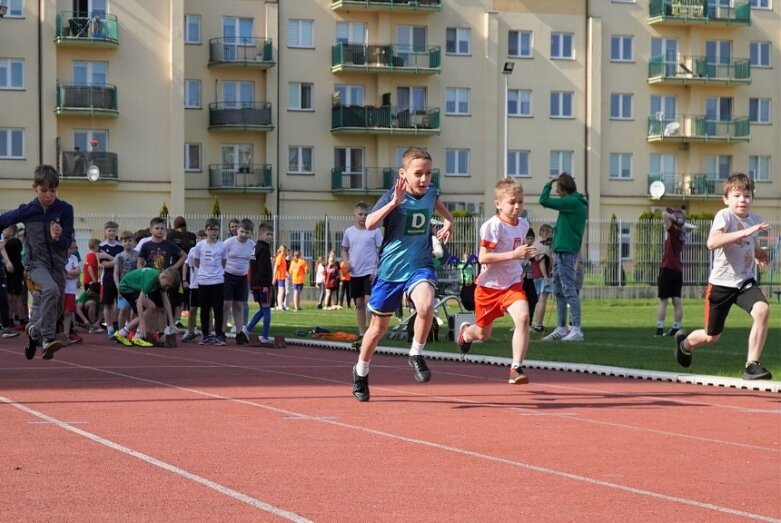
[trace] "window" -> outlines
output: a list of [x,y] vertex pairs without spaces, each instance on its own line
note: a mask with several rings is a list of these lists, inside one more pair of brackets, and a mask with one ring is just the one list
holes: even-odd
[[0,89],[20,89],[24,88],[24,60],[20,59],[0,59]]
[[674,96],[670,96],[652,95],[650,101],[650,115],[658,121],[672,121],[676,119],[677,113],[677,98]]
[[676,76],[678,68],[678,40],[671,38],[651,38],[651,60],[662,60],[664,67],[664,76]]
[[365,23],[351,22],[337,22],[336,27],[336,43],[341,43],[355,45],[365,45],[367,41],[367,26]]
[[0,158],[9,159],[20,159],[24,157],[24,129],[0,128]]
[[185,80],[185,108],[201,108],[201,80]]
[[611,37],[611,61],[618,62],[629,62],[633,61],[633,36],[627,36],[615,35]]
[[770,124],[771,104],[771,100],[768,98],[749,98],[749,119],[751,123],[764,124]]
[[222,91],[223,93],[222,100],[224,108],[245,108],[252,107],[254,103],[254,84],[250,82],[225,81],[222,85]]
[[427,107],[427,92],[426,87],[404,86],[399,86],[397,89],[397,106],[399,110],[410,109],[416,111],[425,111]]
[[551,33],[551,59],[574,59],[573,38],[573,33]]
[[5,16],[8,18],[21,18],[23,15],[23,0],[6,0],[4,3],[9,7]]
[[185,143],[184,160],[184,170],[190,172],[197,171],[201,171],[201,144],[197,143]]
[[312,102],[313,84],[309,83],[290,82],[288,88],[288,110],[312,110],[313,108]]
[[676,181],[676,156],[673,154],[650,154],[649,175],[657,178],[664,182],[667,191],[673,191],[677,193],[681,193],[681,189]]
[[314,21],[312,20],[290,19],[288,23],[288,47],[313,48],[313,29]]
[[507,171],[506,175],[512,177],[530,177],[530,170],[529,166],[530,162],[530,151],[526,150],[508,150],[507,165]]
[[513,89],[508,91],[508,101],[508,116],[532,117],[532,90],[517,90]]
[[[291,251],[298,250],[301,254],[301,258],[306,259],[313,260],[314,232],[313,230],[291,230],[289,234],[289,240]],[[335,245],[341,245],[341,239],[337,238],[339,242]]]
[[770,1],[772,0],[751,0],[750,3],[751,8],[756,9],[772,9],[771,6]]
[[313,147],[289,147],[288,158],[288,174],[313,174]]
[[108,131],[104,130],[87,129],[85,130],[74,130],[73,137],[74,149],[87,152],[104,152],[108,151]]
[[771,42],[750,42],[750,63],[751,67],[769,68],[771,65]]
[[632,102],[633,98],[632,94],[624,93],[612,93],[611,98],[610,119],[616,119],[627,120],[632,119],[633,112],[632,111]]
[[610,179],[632,179],[632,153],[610,153]]
[[446,114],[455,115],[465,115],[469,114],[469,101],[470,89],[466,88],[447,88],[446,93]]
[[756,181],[770,181],[770,156],[759,156],[749,155],[749,176]]
[[621,260],[631,260],[631,225],[627,223],[621,222],[620,226],[619,237],[620,244],[621,248]]
[[201,31],[200,29],[201,23],[200,15],[185,15],[185,21],[184,42],[187,44],[201,44]]
[[445,176],[469,176],[469,157],[470,151],[467,149],[445,149]]
[[364,85],[345,85],[337,84],[334,88],[335,93],[338,93],[340,105],[364,105]]
[[510,31],[508,41],[508,57],[528,58],[532,57],[533,42],[532,37],[533,33],[530,31]]
[[550,153],[550,159],[549,176],[557,176],[563,172],[566,172],[575,177],[572,167],[573,151],[568,151],[552,150]]
[[342,172],[341,188],[346,189],[359,189],[364,188],[364,152],[363,148],[357,147],[338,147],[334,149],[334,168]]
[[107,75],[108,64],[104,62],[73,61],[73,83],[80,85],[106,85],[108,80]]
[[446,53],[451,54],[466,55],[470,55],[470,42],[471,34],[469,28],[446,28]]
[[550,95],[550,118],[573,118],[573,106],[572,108],[573,92],[568,92],[552,91]]
[[708,155],[705,157],[706,169],[706,175],[716,175],[719,180],[726,180],[732,173],[732,155]]

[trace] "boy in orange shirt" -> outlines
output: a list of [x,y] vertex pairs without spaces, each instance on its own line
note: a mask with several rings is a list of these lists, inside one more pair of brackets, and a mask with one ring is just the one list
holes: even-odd
[[295,311],[301,310],[300,303],[300,297],[308,270],[308,265],[306,261],[300,257],[300,251],[294,251],[293,258],[290,263],[289,271],[291,276],[291,281],[293,289],[293,307]]

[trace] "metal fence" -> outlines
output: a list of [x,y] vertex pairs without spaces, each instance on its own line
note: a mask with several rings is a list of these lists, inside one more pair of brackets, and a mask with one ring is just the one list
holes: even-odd
[[[655,286],[663,250],[665,234],[662,220],[592,220],[587,223],[581,254],[583,261],[584,287],[642,287]],[[354,223],[351,216],[292,216],[257,215],[237,217],[251,219],[257,227],[262,221],[274,224],[274,247],[283,244],[302,253],[302,257],[311,261],[332,251],[339,257],[344,230]],[[701,286],[706,285],[713,254],[705,247],[711,221],[692,221],[693,228],[687,230],[687,240],[683,251],[684,273],[684,285]],[[79,214],[75,219],[76,235],[81,252],[85,252],[90,237],[103,239],[103,224],[110,220],[118,223],[120,231],[129,230],[134,232],[148,227],[150,215]],[[460,258],[463,253],[477,253],[482,217],[455,218],[451,240],[446,247],[446,257],[454,255]],[[771,223],[770,233],[760,236],[759,245],[768,251],[770,263],[760,269],[757,276],[762,286],[776,290],[781,289],[781,264],[777,232],[781,227],[780,223]],[[202,228],[210,215],[185,215],[189,230],[194,232]],[[222,238],[228,237],[229,215],[219,216]],[[543,223],[555,223],[537,219],[530,221],[535,233]],[[174,217],[169,217],[169,227]]]

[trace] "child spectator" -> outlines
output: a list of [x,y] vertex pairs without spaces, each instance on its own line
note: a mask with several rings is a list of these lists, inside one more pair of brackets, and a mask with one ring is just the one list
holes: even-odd
[[[123,277],[137,266],[138,252],[134,250],[136,242],[133,233],[129,231],[124,231],[120,236],[120,242],[123,248],[122,252],[116,255],[114,260],[113,275],[114,286],[118,291],[120,282]],[[118,325],[123,326],[129,321],[133,306],[122,297],[118,295],[117,299],[118,315]]]
[[754,277],[757,261],[761,264],[768,263],[769,254],[757,245],[756,236],[770,227],[761,217],[750,212],[753,202],[755,186],[753,180],[744,173],[735,173],[728,177],[723,186],[723,200],[727,207],[718,211],[713,221],[707,242],[707,248],[713,252],[713,260],[706,293],[706,324],[704,329],[699,329],[689,333],[682,329],[675,334],[675,353],[678,363],[687,369],[692,363],[692,353],[695,348],[718,341],[724,329],[726,320],[732,305],[736,304],[752,317],[753,322],[748,341],[748,352],[743,374],[744,380],[772,379],[771,372],[761,365],[760,360],[767,337],[769,320],[769,306],[767,300]]
[[249,332],[253,331],[258,322],[262,319],[263,323],[261,342],[270,343],[269,335],[271,322],[272,287],[273,273],[271,250],[270,244],[273,239],[273,225],[264,223],[258,227],[258,236],[250,266],[250,286],[255,300],[258,304],[258,310],[247,327]]
[[[529,314],[529,323],[531,326],[532,320],[532,313],[535,309],[538,301],[538,297],[534,282],[532,271],[532,261],[529,259],[525,259],[521,261],[521,265],[523,273],[523,287],[527,300],[530,313]],[[534,230],[530,227],[526,235],[525,240],[526,245],[529,247],[533,246],[535,241],[535,235]]]
[[77,316],[87,328],[89,333],[100,333],[105,331],[100,325],[100,320],[102,311],[100,303],[100,284],[96,282],[87,285],[77,299]]
[[[198,290],[202,336],[199,345],[212,345],[223,346],[227,345],[223,324],[224,296],[224,270],[226,263],[225,245],[219,240],[220,226],[218,219],[210,218],[205,222],[206,240],[197,243],[193,250],[193,265],[197,271],[196,276]],[[210,335],[210,319],[213,312],[214,320],[214,336]]]
[[5,250],[5,241],[0,234],[0,324],[2,327],[2,338],[10,338],[20,336],[19,332],[13,330],[13,322],[11,318],[7,290],[7,274],[13,271],[13,266]]
[[15,324],[12,326],[15,331],[24,331],[28,322],[28,310],[26,297],[27,293],[24,280],[24,267],[22,254],[23,248],[22,242],[17,236],[17,228],[16,224],[11,224],[3,230],[3,235],[5,243],[5,251],[12,267],[6,267],[6,279],[9,307],[9,312]]
[[349,293],[349,289],[351,278],[349,267],[345,260],[344,259],[339,263],[340,271],[340,275],[339,288],[338,292],[339,296],[338,303],[340,307],[345,307],[345,297],[347,302],[346,307],[351,308],[351,298]]
[[280,245],[277,250],[276,256],[274,262],[274,279],[273,284],[276,285],[276,310],[285,310],[284,304],[286,295],[286,283],[288,275],[288,267],[286,259],[288,251],[286,245]]
[[425,148],[411,147],[404,152],[398,178],[392,188],[382,195],[367,218],[366,227],[372,230],[383,224],[385,230],[377,274],[368,306],[372,314],[369,326],[362,340],[358,362],[353,368],[353,396],[360,401],[368,401],[370,397],[368,378],[370,361],[378,343],[387,330],[390,318],[396,310],[404,293],[414,302],[417,311],[409,360],[416,382],[428,382],[431,378],[431,373],[422,354],[431,326],[434,313],[433,305],[437,278],[433,265],[430,220],[435,210],[445,221],[436,236],[445,243],[449,239],[453,218],[439,198],[439,190],[431,184],[432,162],[429,152]]
[[334,251],[330,251],[328,257],[328,261],[325,270],[325,308],[337,307],[338,298],[338,289],[340,277],[340,265],[336,261],[336,255]]
[[511,384],[529,383],[522,366],[528,348],[530,308],[523,287],[521,266],[518,262],[536,256],[536,248],[524,241],[529,227],[528,222],[522,217],[524,193],[520,183],[510,177],[497,182],[495,189],[495,206],[499,212],[481,225],[479,259],[483,268],[477,279],[477,288],[475,294],[475,325],[465,322],[461,324],[456,344],[462,354],[469,353],[472,342],[490,338],[493,322],[509,312],[514,324],[512,343],[512,361],[509,378]]
[[34,170],[33,187],[36,197],[28,203],[0,215],[0,230],[19,222],[25,223],[26,231],[24,243],[27,278],[34,287],[29,289],[33,294],[33,303],[30,321],[27,327],[28,340],[24,350],[27,359],[34,359],[38,344],[42,339],[43,359],[50,359],[64,344],[55,338],[58,318],[61,316],[65,281],[65,266],[68,256],[68,250],[74,237],[73,206],[56,197],[60,178],[55,168],[49,165],[40,165]]
[[323,256],[318,256],[315,265],[315,286],[317,290],[318,300],[317,308],[322,310],[325,293],[325,260]]
[[249,269],[250,260],[254,252],[255,242],[250,239],[254,228],[253,222],[248,219],[241,219],[236,235],[224,240],[226,263],[224,267],[224,317],[227,318],[232,311],[236,332],[236,343],[241,346],[248,343],[248,334],[244,326],[244,310],[248,297],[248,283],[247,276]]
[[534,245],[537,250],[537,254],[532,260],[532,275],[534,279],[535,287],[538,296],[538,300],[533,312],[534,318],[532,329],[535,332],[540,333],[544,332],[544,318],[546,310],[547,301],[552,291],[551,280],[552,255],[550,246],[552,241],[552,227],[548,224],[542,224],[539,229],[539,237]]
[[[197,315],[199,304],[199,296],[197,276],[198,270],[194,264],[194,260],[195,250],[190,248],[186,262],[183,266],[183,278],[182,285],[185,290],[184,295],[187,300],[188,314],[187,331],[180,341],[187,343],[195,340],[198,335],[196,328]],[[196,236],[196,243],[205,240],[207,236],[205,230],[199,230]]]
[[[137,317],[116,332],[114,337],[120,343],[126,346],[150,347],[154,345],[145,338],[162,327],[160,320],[159,309],[163,308],[167,322],[164,332],[167,335],[176,333],[175,324],[167,290],[179,287],[179,273],[173,266],[163,270],[148,267],[132,270],[124,276],[120,282],[119,290],[121,295],[132,305]],[[136,330],[131,342],[128,338],[129,333]]]
[[293,252],[293,258],[290,264],[290,274],[293,293],[293,308],[296,312],[301,310],[300,300],[302,292],[308,271],[308,264],[300,255],[300,251],[297,250]]
[[105,240],[99,244],[98,260],[102,269],[101,288],[101,303],[103,307],[104,319],[109,338],[113,338],[113,333],[118,327],[117,309],[116,305],[118,294],[118,290],[115,285],[114,280],[114,260],[116,255],[124,251],[122,244],[117,241],[118,228],[118,224],[112,221],[109,221],[104,224],[104,234]]
[[683,282],[683,267],[682,252],[686,239],[684,210],[667,207],[662,215],[666,235],[658,280],[658,292],[659,304],[657,312],[656,336],[661,336],[665,334],[664,329],[668,300],[672,300],[674,311],[674,320],[668,335],[673,337],[680,328],[683,314],[683,306],[681,301]]
[[96,238],[90,238],[88,241],[88,252],[86,253],[83,265],[83,281],[84,287],[88,287],[91,283],[96,283],[100,284],[100,273],[98,257],[100,241]]
[[66,280],[64,289],[63,310],[63,332],[66,337],[66,342],[68,345],[83,341],[79,335],[71,331],[71,327],[74,321],[76,310],[76,294],[78,286],[78,282],[81,271],[80,263],[75,255],[77,248],[77,242],[74,240],[69,250],[69,258],[66,264]]

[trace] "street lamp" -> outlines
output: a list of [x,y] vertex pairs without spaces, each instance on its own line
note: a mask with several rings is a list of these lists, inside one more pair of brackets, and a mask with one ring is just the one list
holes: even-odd
[[509,153],[508,146],[508,87],[509,76],[512,74],[514,67],[514,62],[505,62],[503,68],[502,73],[504,76],[504,116],[503,120],[504,124],[503,149],[503,177],[508,177],[508,157]]

